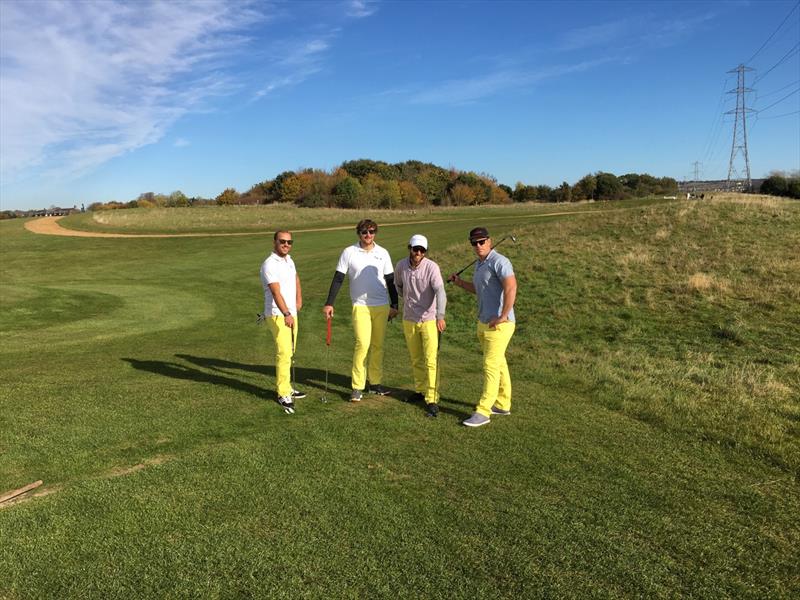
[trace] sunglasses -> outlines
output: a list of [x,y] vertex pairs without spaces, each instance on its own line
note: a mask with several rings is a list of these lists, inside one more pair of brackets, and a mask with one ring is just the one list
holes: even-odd
[[412,247],[409,247],[410,250],[415,253],[426,253],[426,248],[425,248],[421,246],[416,246]]
[[360,235],[375,235],[376,231],[376,229],[363,229],[359,231]]
[[293,240],[289,239],[280,239],[276,241],[282,245],[287,245],[291,246],[293,244]]
[[487,243],[488,239],[489,238],[483,238],[485,239],[475,240],[470,240],[471,245],[474,246],[483,246],[486,241]]

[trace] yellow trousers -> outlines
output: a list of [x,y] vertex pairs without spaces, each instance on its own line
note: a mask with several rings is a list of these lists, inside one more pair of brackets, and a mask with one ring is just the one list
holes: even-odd
[[438,333],[435,320],[418,323],[403,320],[403,330],[411,360],[415,391],[424,395],[426,403],[430,404],[438,401],[438,390],[436,389],[437,365]]
[[275,364],[276,376],[276,390],[279,397],[291,396],[293,390],[291,379],[291,367],[292,357],[296,346],[298,327],[298,317],[294,316],[294,332],[295,348],[292,347],[292,330],[284,324],[284,316],[271,316],[265,320],[274,340],[276,352]]
[[483,353],[483,370],[484,378],[483,391],[475,411],[487,417],[491,417],[491,407],[496,404],[500,409],[510,410],[512,389],[510,375],[505,356],[505,352],[515,329],[515,325],[512,321],[499,324],[495,329],[490,329],[485,323],[477,322],[477,334]]
[[[389,312],[389,305],[375,306],[353,305],[352,316],[355,338],[351,381],[353,389],[364,390],[368,378],[371,384],[380,384],[382,380],[384,347],[383,347]],[[367,365],[367,357],[369,353],[369,361]]]

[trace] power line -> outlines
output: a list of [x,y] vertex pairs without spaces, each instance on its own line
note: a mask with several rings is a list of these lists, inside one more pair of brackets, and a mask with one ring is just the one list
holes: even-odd
[[766,117],[758,117],[757,121],[758,120],[761,120],[774,119],[800,114],[800,110],[795,111],[778,115],[774,115]]
[[790,83],[782,87],[767,93],[763,94],[757,93],[757,97],[760,98],[766,97],[780,92],[799,83],[800,83],[800,79]]
[[773,70],[789,58],[792,54],[797,53],[798,49],[800,49],[800,41],[794,47],[787,52],[780,60],[764,73],[756,78],[753,83],[754,84],[758,83],[761,80]]
[[769,109],[787,99],[793,95],[799,92],[800,92],[800,88],[798,88],[788,94],[779,100],[768,106],[764,108],[758,110],[759,113],[763,112]]
[[800,2],[797,2],[789,12],[781,23],[762,45],[754,54],[750,59],[745,62],[745,64],[752,63],[753,59],[760,53],[778,32],[783,26],[794,12],[800,6]]

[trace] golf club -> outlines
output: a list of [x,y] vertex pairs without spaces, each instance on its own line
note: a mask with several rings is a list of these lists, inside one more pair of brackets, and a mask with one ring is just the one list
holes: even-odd
[[[496,244],[491,249],[495,249],[501,245],[505,241],[509,238],[512,242],[516,243],[517,239],[515,235],[509,235],[504,237]],[[460,274],[476,262],[473,260],[467,264],[467,265],[450,277],[455,277],[460,276]],[[452,282],[452,278],[448,278],[448,283]]]
[[[434,398],[434,402],[438,403],[440,399],[439,396],[440,372],[440,367],[439,352],[441,345],[442,332],[438,330],[437,335],[437,341],[436,360],[435,375]],[[431,416],[436,416],[435,414]]]
[[327,317],[326,332],[326,348],[325,371],[325,387],[323,395],[321,399],[322,403],[327,403],[328,401],[327,395],[328,391],[329,365],[330,345],[331,345],[332,333],[331,325],[332,319]]
[[295,363],[294,359],[295,351],[295,331],[294,324],[291,328],[292,343],[291,366],[291,380],[290,382],[293,393],[295,389],[296,380],[295,375]]

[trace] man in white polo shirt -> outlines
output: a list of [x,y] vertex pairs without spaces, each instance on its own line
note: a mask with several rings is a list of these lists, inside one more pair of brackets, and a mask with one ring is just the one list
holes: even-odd
[[305,394],[293,389],[291,379],[291,364],[296,345],[298,327],[297,314],[302,306],[302,297],[300,281],[293,261],[289,254],[293,243],[292,233],[282,230],[274,233],[274,250],[262,264],[260,274],[263,287],[265,304],[264,319],[274,339],[276,351],[276,382],[278,401],[288,415],[295,412],[294,399],[305,397]]
[[439,335],[446,328],[445,318],[446,296],[442,277],[438,264],[426,257],[428,245],[427,237],[420,235],[415,235],[410,238],[408,246],[409,256],[399,261],[395,267],[395,281],[399,294],[403,296],[403,329],[412,364],[415,392],[409,399],[426,403],[426,415],[432,417],[438,416],[438,363],[437,358]]
[[346,274],[349,281],[355,342],[351,378],[352,392],[350,401],[357,402],[361,400],[364,392],[380,395],[388,395],[388,390],[381,385],[383,372],[383,346],[388,320],[397,315],[398,297],[394,282],[392,262],[387,250],[374,242],[378,227],[374,220],[364,219],[357,224],[358,242],[348,247],[341,253],[323,311],[326,318],[331,319],[334,313],[334,302]]

